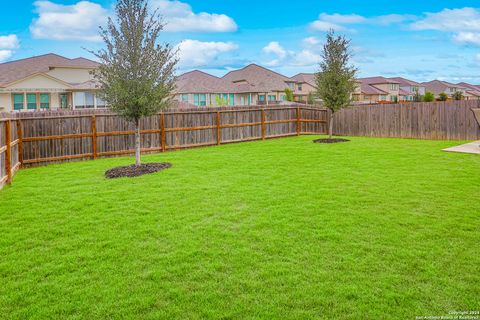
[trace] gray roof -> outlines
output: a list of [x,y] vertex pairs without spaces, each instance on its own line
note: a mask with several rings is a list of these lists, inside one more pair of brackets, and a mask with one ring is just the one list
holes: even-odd
[[427,82],[423,82],[422,85],[426,87],[426,90],[432,92],[437,95],[443,92],[448,88],[452,87],[453,88],[458,88],[466,90],[468,88],[466,88],[462,86],[444,81],[436,80],[432,80],[434,81]]
[[417,82],[405,78],[399,77],[394,77],[389,79],[396,81],[402,86],[421,86],[421,84]]
[[241,69],[233,71],[231,71],[221,78],[225,81],[232,82],[240,82],[251,85],[252,92],[261,92],[284,91],[288,86],[287,82],[295,82],[294,80],[268,69],[255,64],[251,64]]
[[296,82],[301,83],[306,83],[314,87],[316,87],[315,77],[315,73],[300,73],[290,78]]
[[93,69],[99,66],[99,63],[85,58],[79,58],[71,59],[55,54],[47,54],[24,59],[12,61],[0,64],[0,87],[8,85],[10,83],[23,79],[35,74],[48,72],[51,68],[58,67],[89,68]]

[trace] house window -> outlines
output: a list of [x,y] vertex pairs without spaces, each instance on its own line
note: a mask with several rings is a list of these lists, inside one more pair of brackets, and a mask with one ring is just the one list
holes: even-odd
[[37,95],[34,93],[30,94],[27,94],[27,109],[32,110],[36,110],[37,108]]
[[387,96],[385,95],[381,95],[380,97],[380,101],[386,101],[387,100]]
[[194,94],[194,105],[199,106],[206,106],[206,94]]
[[105,102],[102,98],[97,95],[96,96],[96,108],[104,108],[106,107],[106,103]]
[[230,97],[229,101],[229,105],[232,106],[234,106],[235,105],[234,94],[230,94],[229,97]]
[[59,97],[60,99],[60,107],[61,109],[65,109],[68,108],[68,101],[67,94],[65,93],[60,93]]
[[50,94],[46,93],[41,93],[39,96],[40,104],[40,108],[43,109],[49,109],[50,105]]
[[390,88],[393,92],[394,91],[398,90],[398,84],[390,84]]
[[240,98],[240,105],[245,105],[245,98],[246,97],[242,96]]
[[24,95],[23,93],[21,94],[13,94],[14,111],[15,110],[23,110],[24,106]]
[[274,95],[268,95],[268,101],[276,101],[276,96]]
[[302,84],[298,84],[298,91],[302,91]]
[[264,102],[265,100],[265,95],[259,95],[258,98],[259,103],[260,102]]
[[184,102],[188,102],[188,94],[182,94],[181,97],[181,101]]

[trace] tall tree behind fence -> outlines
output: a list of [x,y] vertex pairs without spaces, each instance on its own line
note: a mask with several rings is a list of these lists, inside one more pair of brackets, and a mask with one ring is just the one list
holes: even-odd
[[475,119],[471,108],[476,108],[480,105],[480,101],[449,101],[447,102],[421,103],[411,103],[357,106],[345,109],[336,114],[334,122],[334,133],[340,135],[382,137],[390,137],[424,139],[441,140],[480,140],[480,128]]
[[[55,162],[130,154],[134,154],[134,126],[117,115],[107,111],[89,110],[80,112],[66,111],[52,111],[32,113],[21,113],[9,114],[13,119],[1,121],[3,132],[7,132],[6,126],[10,126],[10,137],[3,133],[0,146],[5,146],[0,149],[1,186],[11,180],[13,174],[21,165],[31,165]],[[142,120],[142,153],[157,152],[194,147],[289,136],[308,133],[317,134],[326,133],[326,110],[306,107],[281,106],[264,108],[254,107],[217,108],[182,110],[169,110]]]

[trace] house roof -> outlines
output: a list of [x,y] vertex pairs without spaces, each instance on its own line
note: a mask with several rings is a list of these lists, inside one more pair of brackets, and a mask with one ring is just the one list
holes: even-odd
[[290,78],[296,82],[302,83],[306,83],[314,87],[316,87],[315,78],[315,74],[313,73],[300,73]]
[[434,81],[426,82],[421,83],[426,87],[427,91],[430,91],[434,93],[434,94],[438,94],[445,91],[448,88],[457,88],[466,90],[468,88],[463,87],[463,86],[451,83],[444,81],[436,80],[432,80]]
[[421,84],[417,82],[405,78],[399,77],[394,77],[389,79],[396,81],[402,86],[421,86]]
[[466,90],[467,94],[472,95],[478,97],[480,97],[480,87],[475,85],[470,84],[465,82],[461,82],[456,85],[459,86],[460,86],[468,89]]
[[413,95],[413,93],[407,91],[402,89],[400,89],[399,92],[400,95],[405,96]]
[[362,82],[370,85],[375,84],[400,84],[400,82],[392,79],[386,78],[381,76],[377,76],[375,77],[359,78],[358,80]]
[[45,73],[51,69],[57,67],[82,68],[96,68],[99,64],[96,62],[83,58],[70,59],[51,53],[44,55],[2,63],[0,65],[0,87],[6,86],[10,83],[21,80],[34,74]]
[[376,95],[378,94],[383,95],[388,94],[388,93],[373,86],[369,84],[362,81],[361,82],[361,91],[363,94],[372,95]]
[[241,81],[248,84],[252,85],[252,92],[261,92],[282,91],[289,86],[286,84],[289,82],[296,82],[290,78],[289,78],[278,73],[255,64],[251,64],[241,69],[232,71],[231,71],[221,78],[222,80],[232,82],[236,82]]
[[197,70],[185,73],[177,77],[176,84],[176,89],[177,93],[226,93],[231,91],[227,83],[221,79],[217,77],[204,72]]

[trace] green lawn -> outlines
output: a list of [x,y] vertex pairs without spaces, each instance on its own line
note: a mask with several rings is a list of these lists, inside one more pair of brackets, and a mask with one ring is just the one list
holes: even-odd
[[312,144],[312,136],[297,137],[196,149],[146,156],[143,161],[170,161],[174,167],[155,174],[137,178],[106,180],[102,174],[111,167],[132,163],[132,158],[116,158],[62,164],[22,170],[15,176],[13,185],[0,191],[0,319],[203,319],[413,319],[417,316],[447,315],[449,311],[480,310],[480,156],[441,152],[440,149],[460,143],[391,139],[352,138],[352,142],[330,145]]

